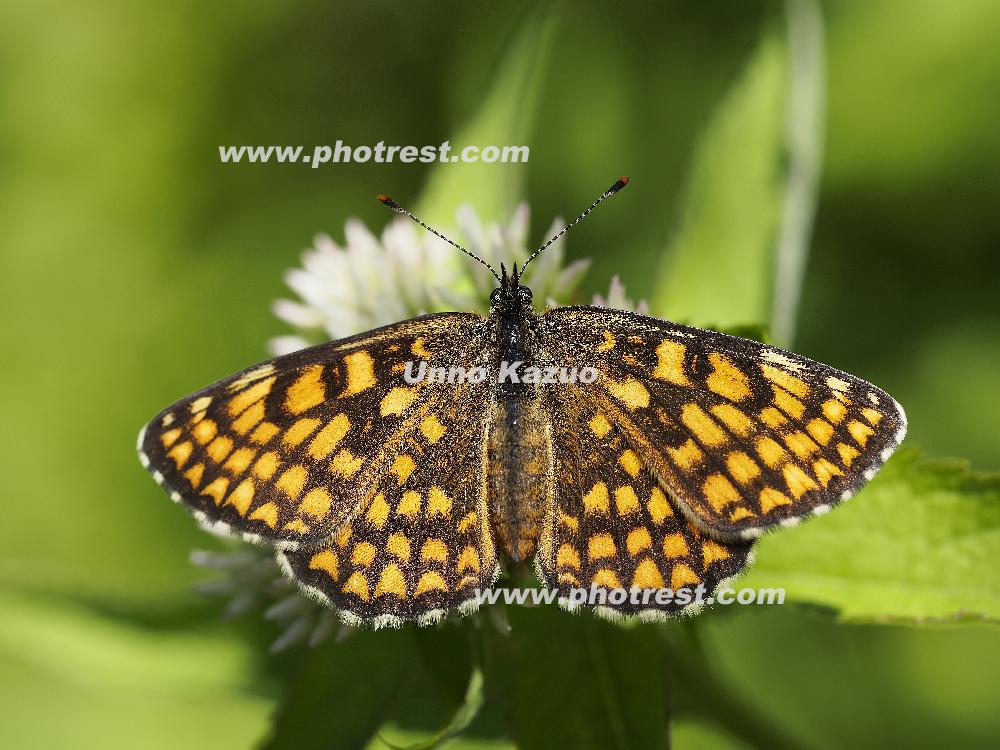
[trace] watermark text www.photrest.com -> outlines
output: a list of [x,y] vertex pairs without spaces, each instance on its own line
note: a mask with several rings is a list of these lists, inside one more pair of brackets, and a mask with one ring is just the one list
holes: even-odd
[[715,603],[722,605],[771,605],[784,603],[785,591],[781,588],[749,588],[735,589],[725,586],[720,587],[712,594],[704,584],[676,589],[663,588],[659,589],[634,587],[628,588],[607,588],[593,584],[590,588],[576,587],[570,589],[568,594],[557,589],[529,588],[506,588],[476,589],[475,596],[479,604],[492,604],[499,603],[537,606],[544,604],[555,604],[561,597],[571,606],[618,606],[628,604],[635,606],[666,606],[672,604],[683,606]]
[[247,145],[219,145],[219,155],[221,163],[271,163],[308,165],[315,169],[325,164],[360,163],[523,163],[529,161],[530,149],[525,145],[469,145],[459,148],[453,148],[448,140],[436,145],[387,145],[383,140],[373,144],[349,145],[338,139],[334,145],[317,145],[310,148],[305,146]]

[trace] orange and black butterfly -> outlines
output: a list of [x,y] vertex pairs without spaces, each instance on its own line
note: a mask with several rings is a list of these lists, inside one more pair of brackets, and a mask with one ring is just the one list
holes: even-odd
[[[273,359],[209,386],[161,411],[141,432],[138,447],[141,461],[164,488],[206,526],[275,548],[281,569],[352,624],[397,625],[410,620],[422,624],[478,608],[477,592],[495,583],[503,561],[533,561],[538,577],[568,607],[573,588],[678,590],[702,585],[709,592],[747,566],[753,540],[769,530],[827,512],[868,482],[904,438],[906,422],[902,408],[884,391],[850,374],[755,341],[607,308],[580,306],[537,311],[516,267],[510,276],[502,266],[487,316],[457,312],[427,315]],[[686,610],[679,599],[663,604],[648,596],[598,608],[605,615],[671,616]],[[628,182],[622,177],[563,232]],[[393,209],[415,218],[384,195],[379,198]],[[420,365],[432,377],[413,377]]]

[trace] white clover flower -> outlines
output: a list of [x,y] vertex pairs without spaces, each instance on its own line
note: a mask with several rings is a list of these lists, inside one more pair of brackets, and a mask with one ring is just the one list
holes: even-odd
[[648,315],[648,305],[645,300],[641,300],[637,303],[633,303],[625,294],[625,288],[617,275],[612,277],[609,293],[606,298],[596,294],[593,296],[591,304],[596,306],[620,309],[632,311],[644,315]]
[[[430,312],[453,310],[487,311],[489,298],[496,281],[487,269],[476,262],[454,262],[458,250],[399,216],[377,238],[356,217],[346,221],[344,248],[326,235],[317,235],[313,247],[303,253],[302,267],[289,270],[284,279],[300,300],[276,300],[272,311],[297,331],[271,340],[268,348],[277,356],[325,341],[337,339]],[[351,628],[338,622],[335,613],[301,594],[295,585],[281,574],[270,549],[234,542],[232,551],[217,553],[198,551],[191,554],[191,563],[222,574],[198,586],[200,592],[229,598],[224,614],[230,617],[265,606],[264,617],[282,624],[283,630],[270,649],[276,653],[300,643],[315,645],[335,633],[338,639],[349,637]],[[496,268],[502,263],[510,270],[516,261],[521,267],[530,254],[526,245],[529,216],[528,205],[521,203],[505,226],[495,223],[483,224],[470,206],[460,207],[456,216],[459,233],[455,238]],[[558,239],[529,265],[523,278],[538,300],[552,306],[568,303],[591,262],[587,258],[564,265],[564,238]],[[606,298],[595,294],[592,304],[645,311],[644,301],[634,308],[616,275]],[[487,617],[502,632],[510,631],[502,608],[490,607]],[[552,237],[566,224],[557,217],[545,237]]]

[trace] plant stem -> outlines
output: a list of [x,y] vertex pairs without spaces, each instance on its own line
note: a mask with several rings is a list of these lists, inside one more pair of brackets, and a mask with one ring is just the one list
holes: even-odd
[[786,12],[789,64],[789,89],[786,128],[787,159],[784,197],[775,263],[774,291],[771,320],[772,335],[779,346],[789,346],[794,338],[797,310],[816,210],[818,183],[821,165],[825,100],[824,32],[821,12],[817,0],[786,0]]

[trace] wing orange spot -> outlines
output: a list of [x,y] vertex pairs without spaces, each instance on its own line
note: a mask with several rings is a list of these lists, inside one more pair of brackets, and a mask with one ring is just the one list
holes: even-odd
[[807,383],[785,371],[768,364],[760,364],[763,375],[771,382],[792,394],[799,397],[804,397],[808,394],[810,389]]
[[638,527],[629,532],[627,537],[626,544],[628,551],[633,557],[637,555],[642,551],[646,549],[651,549],[652,545],[651,537],[647,529],[642,527]]
[[738,436],[745,437],[751,433],[753,428],[751,420],[746,414],[736,407],[729,404],[719,404],[710,408],[714,416],[721,421],[724,425]]
[[567,543],[563,543],[559,548],[556,559],[556,563],[557,567],[571,567],[579,571],[581,566],[579,554],[573,546]]
[[710,390],[731,401],[741,401],[752,395],[748,377],[724,355],[719,353],[709,353],[708,358],[709,362],[713,368],[713,372],[708,376],[706,384]]
[[445,518],[451,518],[452,500],[443,490],[436,486],[432,486],[428,493],[428,517],[439,515]]
[[323,459],[330,455],[347,434],[351,425],[349,418],[344,414],[337,414],[327,422],[314,437],[307,450],[310,456],[318,460]]
[[410,557],[410,543],[407,537],[399,532],[390,536],[386,543],[386,551],[404,562],[408,562]]
[[703,559],[703,567],[706,568],[712,563],[730,558],[729,552],[722,546],[711,540],[706,539],[701,542],[701,548]]
[[375,590],[375,598],[390,594],[402,599],[406,599],[406,590],[404,578],[398,566],[394,563],[387,564],[381,574]]
[[787,505],[792,502],[784,493],[769,487],[765,487],[761,492],[759,496],[759,501],[761,512],[766,514],[775,507],[782,505]]
[[609,511],[609,496],[607,487],[604,482],[597,482],[583,498],[583,502],[585,513],[602,513],[607,514]]
[[284,406],[287,411],[294,415],[298,415],[319,404],[326,400],[326,389],[322,377],[325,368],[321,365],[312,365],[303,369],[302,374],[286,389]]
[[828,444],[834,433],[834,428],[826,419],[816,418],[807,423],[806,429],[812,438],[818,443],[822,445]]
[[420,425],[420,429],[423,434],[429,443],[434,444],[445,434],[446,429],[435,415],[431,414],[424,418]]
[[605,378],[605,386],[612,396],[631,410],[648,407],[649,403],[649,392],[639,381],[633,378],[627,378],[621,381]]
[[248,518],[251,520],[257,520],[261,521],[273,529],[277,527],[278,511],[278,507],[272,502],[268,502],[253,511]]
[[707,500],[716,511],[720,511],[725,506],[740,500],[740,496],[738,492],[728,479],[721,474],[716,473],[709,476],[702,485],[702,490]]
[[632,586],[636,586],[642,589],[660,589],[664,588],[664,580],[659,569],[651,559],[645,558],[636,568],[632,582]]
[[615,490],[614,494],[617,509],[620,516],[625,516],[631,513],[639,511],[640,507],[638,498],[634,490],[631,486],[626,485]]
[[296,465],[285,470],[275,483],[276,487],[284,492],[290,499],[297,499],[301,493],[308,478],[308,473],[304,466]]
[[684,362],[687,348],[679,342],[671,340],[666,340],[659,344],[656,350],[657,358],[657,365],[653,372],[653,377],[681,386],[689,386],[690,382],[684,370]]
[[376,548],[369,542],[362,541],[355,546],[352,551],[351,561],[353,565],[367,567],[371,565],[375,558],[376,554]]
[[818,489],[817,483],[798,466],[794,464],[787,464],[782,471],[789,490],[796,500],[806,492],[812,489]]
[[347,373],[347,383],[344,390],[338,397],[343,398],[358,394],[376,385],[377,380],[374,374],[374,362],[368,351],[360,351],[349,354],[344,357],[344,363]]
[[671,575],[671,588],[676,591],[692,584],[699,584],[701,580],[690,567],[682,563],[674,565]]
[[420,512],[421,504],[421,497],[420,493],[413,491],[408,491],[404,493],[402,498],[398,504],[395,513],[411,518],[415,517]]
[[759,476],[761,472],[759,467],[756,462],[745,453],[741,451],[736,451],[727,456],[726,462],[729,472],[738,483],[745,486]]
[[262,399],[256,402],[246,409],[242,413],[232,424],[232,429],[240,435],[244,435],[248,432],[264,419],[265,413],[265,407],[264,400]]
[[417,398],[417,394],[414,388],[393,387],[386,396],[383,397],[380,406],[380,414],[384,417],[390,415],[400,415],[410,407]]
[[689,439],[684,443],[676,448],[667,447],[667,451],[671,458],[678,467],[683,470],[687,470],[699,462],[704,458],[704,454],[698,446],[694,439]]
[[429,538],[424,543],[421,549],[421,560],[432,560],[444,563],[447,561],[448,553],[447,547],[441,539],[435,538]]
[[329,469],[331,472],[348,478],[351,477],[359,471],[364,462],[364,458],[354,456],[349,450],[341,449],[330,462]]
[[590,429],[598,438],[602,438],[610,432],[612,428],[611,425],[602,413],[598,413],[590,420],[589,425]]
[[272,376],[258,382],[242,391],[228,401],[227,410],[230,416],[235,417],[242,413],[247,408],[266,397],[270,392],[276,378]]
[[325,549],[312,556],[309,563],[309,568],[315,570],[324,570],[334,581],[338,581],[339,569],[339,559],[335,551],[331,549]]
[[654,487],[651,492],[650,500],[647,503],[647,508],[653,521],[657,525],[661,525],[666,518],[673,515],[673,511],[662,490],[658,487]]
[[280,465],[280,461],[277,452],[269,451],[262,454],[255,463],[252,469],[252,473],[259,478],[266,481],[270,480]]
[[438,590],[448,592],[448,587],[444,579],[439,573],[432,571],[427,571],[421,577],[415,591],[414,596],[419,596],[428,592]]
[[276,424],[266,421],[259,423],[248,438],[253,442],[259,445],[263,445],[269,441],[280,431]]
[[[245,479],[235,487],[226,500],[226,504],[233,505],[237,511],[241,516],[246,515],[254,497],[255,489],[253,481],[249,479]],[[269,524],[273,529],[276,525],[276,515],[273,523]]]
[[598,570],[593,579],[594,584],[600,587],[611,589],[618,589],[622,588],[621,584],[615,572],[606,568]]
[[342,588],[343,593],[350,593],[354,594],[366,602],[370,599],[368,580],[363,573],[355,571],[348,579]]
[[480,569],[480,561],[478,553],[473,546],[468,545],[462,551],[458,559],[456,569],[459,574],[467,568],[478,572]]
[[301,443],[315,431],[321,420],[314,418],[302,418],[295,422],[284,434],[281,441],[288,447],[296,447]]
[[688,402],[681,409],[681,420],[701,443],[710,447],[721,445],[727,441],[726,434],[698,404]]
[[304,497],[298,507],[298,513],[301,515],[306,515],[317,521],[321,521],[329,514],[333,499],[328,491],[322,487],[316,487],[308,492]]
[[613,540],[609,534],[597,534],[590,537],[588,544],[588,555],[591,560],[614,556],[617,550]]

